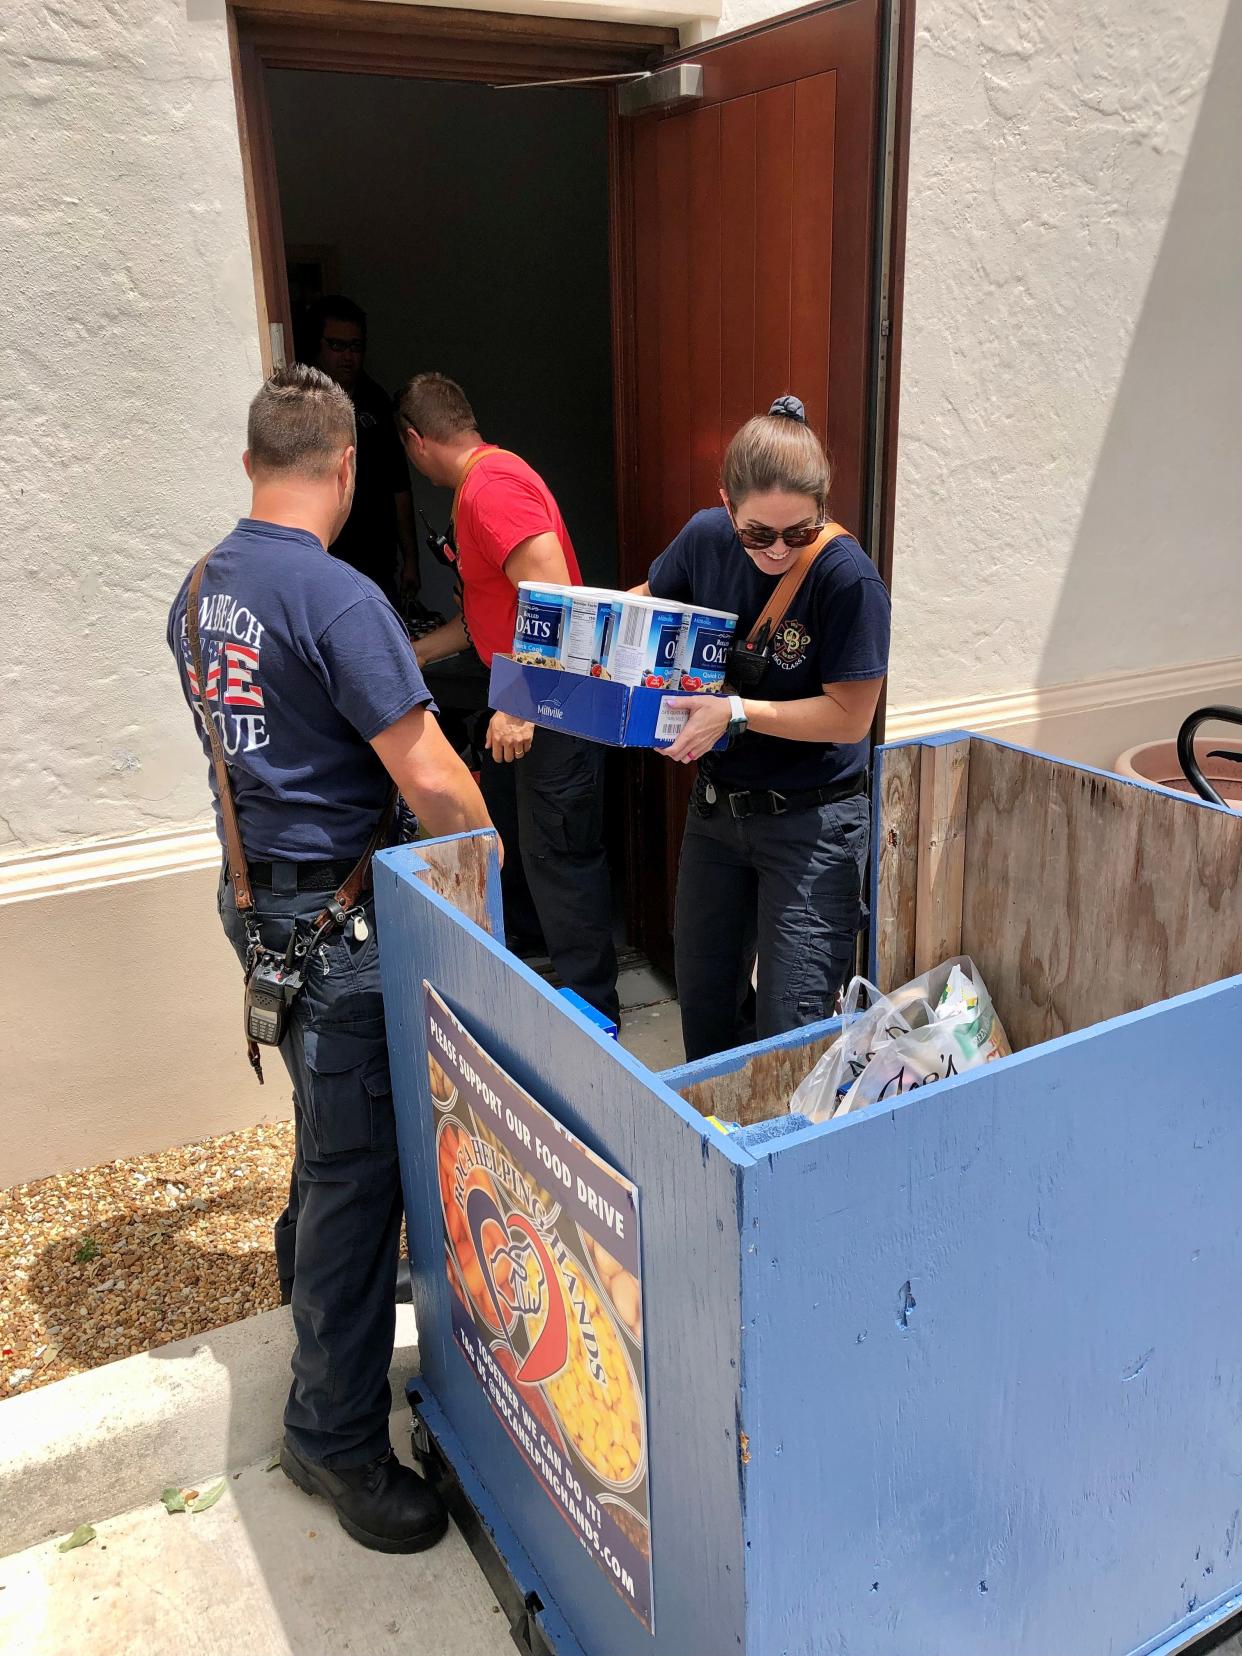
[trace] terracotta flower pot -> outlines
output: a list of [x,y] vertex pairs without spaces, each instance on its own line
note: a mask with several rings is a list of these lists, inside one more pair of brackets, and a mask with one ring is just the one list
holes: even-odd
[[[1182,793],[1193,794],[1193,789],[1180,770],[1175,739],[1144,743],[1129,749],[1116,760],[1114,768],[1119,775],[1136,777]],[[1218,735],[1195,737],[1195,751],[1201,770],[1227,803],[1235,807],[1242,807],[1242,762],[1207,757],[1213,751],[1221,748],[1242,751],[1242,732],[1225,731]]]

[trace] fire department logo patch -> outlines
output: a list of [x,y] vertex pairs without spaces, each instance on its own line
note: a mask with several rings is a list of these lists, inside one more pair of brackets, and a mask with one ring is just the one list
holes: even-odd
[[811,640],[810,634],[802,623],[796,619],[786,618],[775,632],[772,648],[772,660],[778,666],[786,670],[792,670],[802,665],[806,659]]

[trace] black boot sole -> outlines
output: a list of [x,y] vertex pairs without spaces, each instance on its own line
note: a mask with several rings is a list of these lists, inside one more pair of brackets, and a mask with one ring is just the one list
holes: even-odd
[[447,1515],[433,1528],[411,1537],[397,1538],[375,1535],[346,1517],[337,1509],[334,1495],[309,1464],[302,1462],[283,1445],[280,1454],[280,1467],[287,1477],[308,1495],[322,1497],[333,1505],[340,1525],[351,1538],[369,1549],[390,1554],[410,1554],[428,1550],[439,1542],[448,1531]]

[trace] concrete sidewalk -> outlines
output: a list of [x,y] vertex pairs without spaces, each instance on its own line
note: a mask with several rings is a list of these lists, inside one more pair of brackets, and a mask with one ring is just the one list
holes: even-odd
[[[210,1475],[235,1471],[269,1455],[280,1441],[294,1339],[289,1309],[281,1308],[61,1380],[45,1387],[0,1400],[0,1556],[143,1505],[169,1486],[202,1488]],[[390,1381],[395,1406],[403,1401],[406,1381],[418,1370],[417,1333],[411,1305],[397,1306],[397,1327]]]
[[[507,1623],[457,1530],[429,1554],[403,1558],[371,1553],[346,1537],[327,1502],[309,1498],[268,1464],[279,1439],[294,1335],[285,1308],[0,1402],[0,1554],[0,1647],[8,1656],[62,1656],[73,1649],[99,1656],[161,1656],[185,1646],[229,1656],[341,1656],[512,1656]],[[392,1443],[409,1460],[409,1413],[404,1383],[417,1369],[416,1331],[411,1306],[400,1306],[393,1367]],[[223,1477],[227,1485],[218,1503],[205,1512],[168,1515],[158,1498],[165,1487],[208,1489]],[[83,1522],[94,1526],[97,1539],[67,1554],[57,1543]]]
[[[508,1627],[481,1572],[455,1528],[433,1552],[406,1558],[370,1553],[343,1534],[328,1503],[306,1496],[268,1463],[279,1439],[294,1334],[284,1308],[0,1402],[0,1554],[0,1645],[7,1656],[60,1656],[77,1649],[99,1656],[163,1656],[184,1646],[225,1656],[333,1656],[512,1656]],[[413,1308],[402,1305],[390,1378],[393,1390],[392,1441],[402,1459],[409,1459],[409,1412],[403,1389],[418,1360]],[[209,1489],[222,1478],[226,1488],[218,1503],[205,1512],[168,1515],[158,1498],[165,1487]],[[57,1543],[83,1522],[94,1526],[97,1539],[70,1553],[58,1552]]]
[[[165,1656],[178,1649],[228,1656],[514,1656],[507,1623],[457,1529],[429,1553],[402,1558],[369,1552],[345,1536],[327,1503],[306,1496],[263,1460],[230,1477],[219,1503],[203,1513],[168,1515],[157,1501],[96,1525],[97,1540],[63,1555],[50,1540],[0,1561],[0,1647],[10,1656],[64,1656],[72,1650],[95,1656]],[[408,1458],[408,1409],[393,1413],[393,1439],[403,1459]]]
[[[74,1649],[96,1656],[162,1656],[181,1647],[236,1656],[512,1656],[508,1624],[456,1528],[432,1553],[406,1558],[372,1554],[344,1536],[328,1503],[307,1497],[267,1463],[279,1442],[293,1336],[289,1312],[282,1308],[0,1401],[0,1649],[8,1656],[61,1656]],[[655,1069],[682,1060],[678,1011],[669,981],[638,961],[621,975],[625,1046]],[[393,1393],[392,1441],[403,1460],[409,1456],[409,1413],[403,1391],[419,1360],[412,1307],[401,1305],[390,1381]],[[158,1498],[165,1487],[208,1489],[225,1477],[226,1491],[208,1512],[168,1515]],[[79,1525],[90,1523],[97,1539],[67,1554],[56,1544]]]

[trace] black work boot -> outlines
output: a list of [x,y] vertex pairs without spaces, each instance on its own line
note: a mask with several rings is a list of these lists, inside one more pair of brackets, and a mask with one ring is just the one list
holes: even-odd
[[416,1473],[400,1463],[391,1447],[384,1455],[362,1467],[336,1470],[302,1459],[286,1442],[281,1447],[280,1464],[286,1475],[308,1494],[323,1496],[333,1504],[342,1528],[359,1543],[374,1550],[391,1553],[413,1553],[434,1546],[447,1533],[448,1515],[436,1492]]

